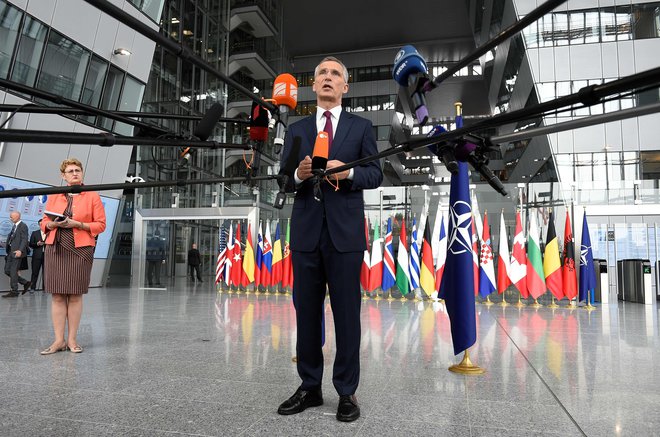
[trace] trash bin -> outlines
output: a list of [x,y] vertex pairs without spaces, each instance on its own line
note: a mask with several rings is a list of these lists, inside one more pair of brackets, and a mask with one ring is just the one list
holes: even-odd
[[629,259],[625,260],[618,260],[617,265],[618,291],[618,299],[622,301],[640,303],[650,302],[651,286],[651,265],[649,260],[637,259]]
[[596,302],[600,302],[604,304],[609,304],[609,288],[608,271],[607,260],[603,259],[594,259],[594,266],[596,274],[596,284],[594,300]]

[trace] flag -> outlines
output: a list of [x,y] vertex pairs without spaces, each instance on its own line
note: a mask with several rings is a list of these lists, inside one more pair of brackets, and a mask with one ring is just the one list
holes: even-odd
[[546,242],[544,253],[543,268],[545,278],[546,286],[557,299],[561,300],[564,296],[562,280],[561,263],[559,255],[559,250],[558,241],[555,230],[553,213],[550,212],[549,217]]
[[538,240],[539,233],[535,214],[530,214],[529,221],[529,226],[527,250],[527,276],[526,280],[528,293],[535,299],[545,293],[546,289],[543,270],[543,263]]
[[282,265],[283,263],[283,272],[282,285],[281,283],[282,288],[288,287],[292,287],[293,280],[292,271],[291,255],[289,239],[290,239],[290,220],[288,220],[287,223],[286,237],[284,247]]
[[596,280],[594,262],[586,214],[584,214],[583,226],[581,239],[580,262],[579,289],[579,294],[578,301],[580,302],[587,299],[588,293],[586,292],[591,291],[591,301],[593,300],[594,292],[596,284]]
[[253,248],[251,224],[248,221],[248,227],[246,239],[246,243],[245,250],[243,258],[243,274],[241,284],[244,287],[246,287],[254,281],[255,269],[255,257]]
[[270,224],[268,220],[266,220],[266,225],[265,232],[263,238],[263,242],[264,246],[262,258],[261,279],[261,283],[264,287],[268,287],[272,285],[272,263],[273,257],[272,250],[272,246],[270,234]]
[[260,220],[258,227],[257,234],[257,242],[255,260],[255,290],[258,290],[258,288],[261,283],[261,271],[263,263],[263,245],[262,228],[262,224]]
[[419,258],[419,250],[417,242],[417,228],[415,218],[413,218],[413,225],[411,235],[410,257],[409,268],[410,274],[411,290],[414,290],[419,287],[419,275],[420,271]]
[[432,248],[434,265],[437,265],[438,254],[439,250],[440,239],[439,237],[441,224],[443,216],[441,207],[441,203],[439,200],[436,215],[433,228],[431,236],[431,246]]
[[223,275],[225,282],[226,286],[231,286],[231,270],[233,261],[234,249],[233,228],[232,223],[230,220],[229,229],[229,236],[228,236],[226,253],[227,253],[225,261],[223,268]]
[[439,236],[438,255],[436,264],[435,275],[435,281],[436,291],[439,292],[440,290],[442,280],[446,261],[447,253],[447,238],[444,225],[444,217],[440,216],[440,227]]
[[379,233],[379,223],[376,221],[372,246],[372,251],[369,272],[369,291],[373,291],[380,287],[382,283],[383,267],[383,261],[381,245],[383,241]]
[[490,231],[487,217],[487,213],[485,210],[483,224],[483,231],[481,243],[479,286],[479,292],[483,298],[492,293],[496,290],[493,255],[491,247]]
[[280,227],[278,222],[276,226],[275,240],[273,245],[272,252],[272,280],[271,284],[275,286],[282,281],[282,246],[280,236]]
[[575,262],[574,243],[569,214],[567,210],[566,217],[564,239],[563,261],[562,272],[562,278],[564,294],[570,300],[576,297],[578,293],[576,270],[575,269]]
[[392,240],[392,219],[390,216],[387,223],[387,231],[385,241],[383,259],[383,271],[381,287],[383,291],[389,290],[395,283],[395,269]]
[[526,282],[526,276],[527,272],[526,259],[525,240],[521,223],[520,211],[516,211],[516,225],[513,243],[513,250],[511,258],[510,271],[510,279],[520,293],[523,298],[527,298],[528,294]]
[[219,244],[218,255],[216,263],[216,270],[215,283],[216,285],[220,283],[223,277],[224,270],[224,265],[226,260],[227,250],[227,239],[226,230],[224,226],[222,226],[219,231]]
[[435,290],[435,280],[433,258],[431,242],[431,230],[428,223],[428,218],[427,216],[424,228],[424,234],[422,242],[420,273],[420,286],[429,297]]
[[405,296],[410,290],[409,261],[407,248],[407,244],[405,220],[402,220],[397,256],[396,284],[401,294]]
[[368,222],[366,215],[365,217],[364,225],[365,227],[365,231],[366,247],[365,251],[363,255],[363,262],[361,267],[360,276],[360,283],[362,287],[367,292],[369,288],[369,270],[370,264],[369,245]]
[[231,284],[237,287],[240,286],[241,279],[242,273],[241,250],[240,233],[240,223],[241,222],[237,223],[236,232],[234,238],[234,243],[233,258],[231,272]]
[[475,219],[474,214],[472,218],[471,234],[472,246],[473,270],[473,274],[474,296],[476,297],[479,292],[479,254],[477,238],[477,232],[475,223]]
[[498,293],[501,294],[511,285],[510,274],[510,258],[508,244],[508,238],[506,234],[506,229],[503,211],[501,213],[499,243],[498,266],[497,283]]
[[[472,194],[471,200],[471,204],[473,216],[473,223],[475,227],[476,231],[476,239],[481,240],[482,238],[484,225],[481,219],[480,211],[479,206],[476,195],[476,190],[474,190]],[[475,238],[473,235],[473,241]]]
[[[458,161],[459,170],[457,174],[451,176],[449,220],[449,237],[445,272],[443,276],[439,296],[445,299],[447,310],[450,320],[453,348],[456,355],[466,350],[476,342],[476,330],[475,303],[473,295],[474,284],[471,236],[472,218],[470,203],[468,170],[466,162]],[[457,127],[459,120],[457,116]]]

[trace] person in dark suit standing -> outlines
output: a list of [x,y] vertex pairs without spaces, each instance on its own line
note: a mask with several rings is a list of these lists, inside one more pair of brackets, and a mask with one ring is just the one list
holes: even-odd
[[339,397],[336,419],[350,423],[361,415],[355,394],[359,383],[360,369],[359,359],[361,330],[360,319],[361,300],[359,275],[366,242],[364,230],[364,208],[363,189],[376,189],[381,184],[383,176],[378,160],[332,175],[319,183],[323,199],[315,200],[311,158],[317,133],[324,130],[329,135],[329,158],[326,170],[378,153],[371,121],[341,110],[342,96],[348,92],[348,71],[342,62],[333,57],[325,57],[315,69],[313,89],[317,97],[317,113],[288,126],[281,167],[285,169],[295,137],[301,137],[301,148],[296,161],[300,163],[293,175],[288,175],[296,184],[286,188],[296,191],[292,212],[290,245],[295,279],[293,292],[297,323],[297,367],[302,383],[293,395],[279,406],[278,413],[286,415],[299,413],[307,408],[323,404],[321,387],[323,368],[322,339],[322,316],[327,285],[334,318],[337,349],[333,370],[333,383]]
[[147,241],[147,250],[146,254],[147,268],[147,276],[149,287],[154,285],[159,286],[161,285],[160,278],[160,273],[161,265],[165,264],[165,246],[159,235],[155,235]]
[[198,251],[196,243],[192,243],[192,248],[188,251],[187,260],[189,268],[189,272],[191,280],[195,281],[195,272],[198,281],[203,283],[200,272],[201,258],[200,252]]
[[[36,288],[40,272],[42,272],[45,234],[41,229],[39,229],[32,232],[29,241],[29,246],[32,250],[32,259],[31,288],[30,293],[32,294]],[[37,223],[41,224],[42,218]]]
[[5,265],[5,274],[10,277],[10,285],[11,291],[3,296],[3,298],[18,297],[18,284],[23,285],[22,295],[29,289],[31,282],[21,277],[18,273],[20,267],[23,259],[27,256],[28,240],[28,226],[20,220],[21,214],[17,211],[10,212],[10,219],[13,224],[12,228],[7,238]]

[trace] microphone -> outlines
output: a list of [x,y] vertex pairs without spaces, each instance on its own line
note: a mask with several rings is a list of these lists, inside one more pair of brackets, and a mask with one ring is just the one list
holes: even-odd
[[413,91],[410,94],[416,117],[420,125],[424,125],[428,120],[429,116],[424,93],[422,89],[427,82],[429,82],[428,69],[425,61],[422,57],[412,45],[405,45],[397,54],[394,60],[393,73],[394,80],[401,86]]
[[251,112],[249,127],[249,134],[250,140],[256,143],[256,147],[253,147],[254,153],[254,159],[252,165],[252,175],[257,175],[259,168],[263,144],[268,138],[268,132],[269,112],[265,107],[256,102],[253,102]]
[[283,167],[280,172],[280,176],[278,179],[279,191],[276,196],[273,207],[277,209],[282,209],[286,200],[286,189],[290,179],[293,179],[293,173],[296,169],[299,162],[299,157],[302,144],[302,138],[299,136],[294,136],[291,149]]
[[314,197],[316,201],[321,201],[323,197],[322,192],[320,187],[321,177],[326,168],[329,154],[329,138],[328,133],[324,131],[319,131],[314,146],[312,159],[313,187]]
[[[428,146],[428,149],[434,154],[440,158],[449,172],[453,175],[458,174],[459,169],[454,152],[453,147],[445,143],[436,143]],[[433,127],[431,131],[427,135],[428,138],[440,135],[446,132],[446,129],[440,125],[438,125]]]
[[[489,161],[487,157],[483,154],[477,155],[478,146],[469,142],[464,142],[461,144],[459,143],[456,148],[456,155],[459,160],[469,162],[472,167],[486,180],[489,185],[499,193],[504,196],[508,194],[504,186],[500,180],[487,165]],[[490,140],[486,140],[487,144]]]
[[202,141],[206,141],[211,134],[216,124],[222,116],[224,111],[223,106],[219,103],[214,103],[208,110],[204,116],[199,122],[195,128],[193,134],[196,137]]
[[298,84],[296,78],[287,73],[278,75],[274,81],[272,98],[278,106],[279,112],[279,119],[277,122],[274,143],[277,147],[276,148],[275,154],[279,154],[279,150],[284,143],[284,139],[286,134],[289,111],[293,111],[296,107],[297,103],[298,89]]

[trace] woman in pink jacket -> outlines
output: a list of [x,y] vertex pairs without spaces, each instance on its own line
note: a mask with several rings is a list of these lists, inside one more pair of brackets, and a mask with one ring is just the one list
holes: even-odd
[[[97,235],[106,229],[106,220],[104,208],[98,193],[89,191],[76,194],[60,194],[50,195],[45,207],[46,211],[63,215],[63,219],[53,219],[45,213],[41,225],[42,230],[46,233],[44,258],[46,270],[44,292],[52,294],[52,316],[55,338],[52,344],[40,353],[44,356],[69,349],[73,353],[80,353],[84,349],[77,343],[77,334],[82,312],[82,297],[88,290]],[[60,169],[62,177],[69,186],[83,184],[83,168],[81,162],[73,157],[62,162]],[[66,341],[64,335],[68,321],[68,335]]]

